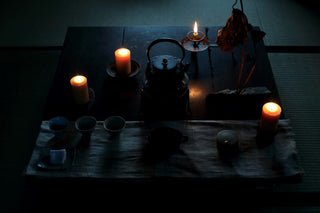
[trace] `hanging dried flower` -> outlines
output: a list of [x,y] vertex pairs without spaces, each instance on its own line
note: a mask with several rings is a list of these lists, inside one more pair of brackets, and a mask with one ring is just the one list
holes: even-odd
[[230,51],[235,47],[247,40],[248,40],[248,31],[252,29],[251,25],[248,24],[248,21],[246,16],[241,10],[237,9],[233,9],[232,12],[231,16],[227,21],[226,26],[223,27],[223,28],[218,31],[218,36],[216,42],[223,52],[224,51]]
[[242,55],[239,74],[238,79],[237,88],[237,92],[240,93],[241,91],[248,82],[255,68],[256,63],[252,66],[248,75],[244,83],[241,83],[242,74],[243,74],[245,54],[245,46],[246,42],[249,38],[248,33],[251,32],[252,41],[255,43],[261,40],[265,36],[265,32],[258,30],[253,29],[252,25],[248,23],[248,20],[246,16],[243,11],[243,5],[242,0],[240,0],[241,6],[241,10],[235,8],[233,7],[237,4],[237,0],[236,0],[232,7],[233,8],[231,16],[227,21],[226,25],[222,29],[218,30],[218,35],[216,41],[217,45],[219,46],[222,51],[232,51],[234,47],[238,46],[238,45],[242,44]]

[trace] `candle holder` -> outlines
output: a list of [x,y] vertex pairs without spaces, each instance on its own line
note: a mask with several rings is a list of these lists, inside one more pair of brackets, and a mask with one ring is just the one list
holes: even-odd
[[94,90],[90,87],[88,88],[89,96],[89,102],[85,104],[84,105],[84,106],[88,112],[91,108],[92,108],[95,101],[95,94]]
[[187,50],[193,52],[200,52],[206,50],[210,45],[208,40],[206,37],[205,33],[198,31],[199,32],[195,34],[193,31],[189,31],[191,32],[188,32],[186,37],[182,40],[182,46]]
[[78,117],[78,115],[84,113],[82,112],[87,112],[91,110],[94,104],[95,100],[95,94],[94,90],[90,87],[88,87],[89,99],[89,101],[87,103],[83,104],[79,104],[73,101],[73,111]]
[[111,62],[107,67],[106,71],[109,77],[110,76],[112,78],[123,79],[136,77],[135,76],[140,72],[141,68],[140,64],[136,61],[135,60],[131,60],[131,73],[127,75],[122,75],[117,72],[116,65],[115,61]]

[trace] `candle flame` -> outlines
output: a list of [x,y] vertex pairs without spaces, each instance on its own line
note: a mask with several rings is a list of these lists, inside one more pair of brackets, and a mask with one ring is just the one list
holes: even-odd
[[85,81],[84,77],[82,76],[76,76],[75,78],[74,76],[74,81],[77,83],[81,83]]
[[280,106],[276,103],[272,102],[267,102],[269,103],[264,104],[263,109],[263,113],[264,113],[270,116],[280,116],[282,110]]
[[121,48],[118,53],[120,53],[118,54],[124,56],[129,54],[129,50],[125,48]]
[[198,35],[198,26],[197,21],[195,21],[193,31],[194,36]]
[[272,112],[276,112],[278,109],[279,108],[277,104],[273,103],[267,103],[266,107],[268,110],[268,111]]

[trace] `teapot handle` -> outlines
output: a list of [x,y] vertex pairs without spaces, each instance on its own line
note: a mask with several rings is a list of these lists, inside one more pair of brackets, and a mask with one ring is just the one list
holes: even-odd
[[170,42],[175,44],[181,48],[182,52],[182,57],[180,61],[181,64],[185,56],[185,50],[183,46],[182,47],[181,43],[174,39],[168,38],[159,38],[161,39],[157,39],[150,43],[146,51],[147,56],[149,64],[150,62],[150,54],[149,54],[151,47],[158,43],[165,42]]

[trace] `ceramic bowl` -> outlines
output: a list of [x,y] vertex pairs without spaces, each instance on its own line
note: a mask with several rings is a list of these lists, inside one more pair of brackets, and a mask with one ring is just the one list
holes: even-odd
[[78,118],[75,123],[75,127],[80,133],[85,134],[90,134],[94,131],[97,121],[96,123],[96,118],[92,116],[83,116],[79,118]]
[[107,132],[111,135],[117,135],[121,133],[124,129],[126,124],[126,122],[124,118],[120,116],[109,116],[104,122],[104,127]]
[[69,123],[68,119],[65,119],[67,118],[60,116],[56,116],[58,117],[53,117],[53,118],[49,120],[49,129],[53,132],[56,137],[62,137],[64,135]]

